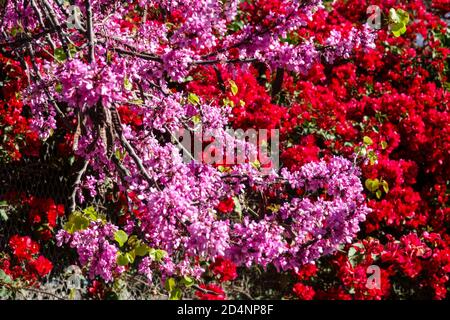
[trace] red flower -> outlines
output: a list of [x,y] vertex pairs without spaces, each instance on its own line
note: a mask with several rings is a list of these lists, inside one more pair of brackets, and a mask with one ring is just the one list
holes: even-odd
[[37,254],[39,251],[39,246],[36,242],[32,241],[30,237],[26,236],[22,237],[15,235],[10,238],[9,245],[14,255],[20,260],[31,260],[33,255]]
[[220,202],[217,207],[217,208],[221,213],[225,213],[226,214],[231,213],[234,209],[234,205],[235,207],[234,201],[232,197],[230,197],[226,199],[221,201]]
[[298,279],[301,280],[308,280],[317,273],[318,269],[316,265],[312,264],[310,264],[303,266],[297,273]]
[[218,257],[214,263],[210,265],[210,268],[214,274],[219,276],[219,281],[222,282],[227,281],[231,281],[237,278],[236,265],[231,260],[222,258],[223,257]]
[[52,263],[46,258],[45,257],[41,255],[36,260],[32,260],[29,264],[33,270],[34,270],[42,277],[50,273],[53,267]]
[[296,283],[294,286],[293,291],[297,297],[301,300],[312,300],[314,297],[315,293],[314,289],[310,286],[305,285],[302,283]]
[[95,280],[91,283],[93,284],[88,288],[88,292],[89,296],[100,299],[103,299],[105,295],[105,289],[102,283],[102,282]]
[[201,300],[225,300],[226,298],[225,292],[223,290],[220,286],[214,284],[210,284],[206,285],[201,283],[200,288],[204,289],[206,291],[200,291],[200,290],[195,293],[197,297]]

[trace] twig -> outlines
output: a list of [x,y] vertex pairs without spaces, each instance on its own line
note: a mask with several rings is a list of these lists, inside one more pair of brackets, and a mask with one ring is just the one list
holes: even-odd
[[92,10],[90,0],[86,0],[85,5],[87,17],[87,27],[88,47],[88,62],[91,63],[95,60],[94,53],[94,36],[93,27],[92,14]]
[[153,179],[149,175],[144,167],[142,160],[136,153],[134,149],[127,139],[125,138],[123,134],[120,120],[120,116],[118,114],[115,108],[111,110],[112,121],[115,130],[123,147],[125,148],[134,161],[138,168],[141,173],[147,181],[151,184],[153,183]]
[[79,185],[81,181],[81,179],[87,169],[89,161],[86,159],[82,160],[84,161],[82,167],[77,173],[75,180],[72,186],[72,192],[69,199],[70,203],[68,209],[68,213],[72,213],[75,209],[76,205],[75,197],[76,199],[76,192]]

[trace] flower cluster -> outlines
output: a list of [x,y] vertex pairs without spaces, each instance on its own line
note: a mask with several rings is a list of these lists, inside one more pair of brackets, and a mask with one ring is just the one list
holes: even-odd
[[65,244],[69,244],[69,246],[76,249],[80,265],[89,267],[89,276],[92,280],[97,276],[101,277],[107,282],[112,281],[115,275],[123,272],[125,269],[117,264],[117,257],[118,247],[113,243],[114,235],[118,228],[111,224],[103,224],[100,220],[91,223],[87,229],[75,232],[72,234],[64,230],[60,230],[56,237],[58,246]]
[[47,275],[51,272],[53,265],[49,260],[42,255],[39,254],[40,250],[39,244],[27,236],[13,235],[9,241],[9,247],[11,252],[11,256],[0,256],[0,270],[13,277],[13,279],[20,278],[34,284],[39,278]]

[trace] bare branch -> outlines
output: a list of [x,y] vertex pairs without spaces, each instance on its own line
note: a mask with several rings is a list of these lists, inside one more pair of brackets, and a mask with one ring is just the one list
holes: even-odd
[[86,0],[85,5],[87,17],[87,27],[88,47],[88,51],[89,49],[88,56],[88,62],[91,63],[95,60],[94,51],[94,34],[93,27],[92,14],[92,10],[90,0]]

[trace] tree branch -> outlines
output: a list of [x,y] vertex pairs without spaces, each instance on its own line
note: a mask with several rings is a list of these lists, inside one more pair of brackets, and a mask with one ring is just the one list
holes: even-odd
[[91,63],[95,60],[94,51],[94,36],[93,27],[92,14],[92,10],[90,0],[86,0],[85,5],[87,17],[87,28],[88,48],[88,62]]

